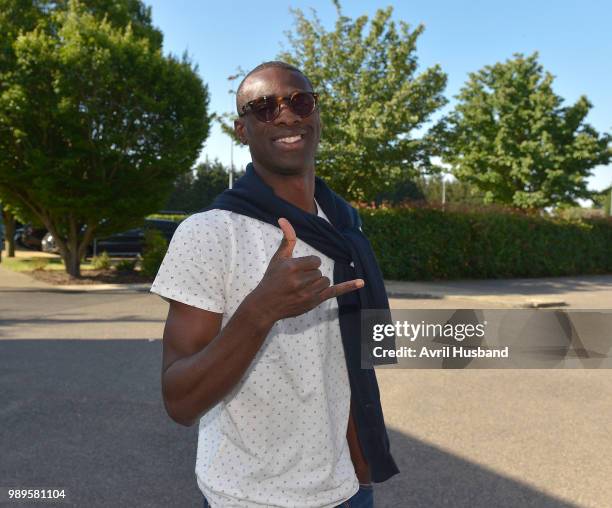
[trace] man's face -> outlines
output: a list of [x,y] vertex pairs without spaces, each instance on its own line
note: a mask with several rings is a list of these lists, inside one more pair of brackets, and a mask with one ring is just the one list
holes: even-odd
[[[286,101],[282,103],[279,116],[270,123],[260,122],[251,112],[235,120],[235,130],[242,142],[248,144],[254,163],[272,172],[287,175],[301,174],[309,169],[314,169],[314,162],[321,129],[318,107],[309,117],[303,118],[291,111]],[[254,73],[243,85],[239,109],[248,102],[263,96],[273,95],[287,97],[296,91],[312,91],[308,82],[300,73],[277,67],[270,67]],[[283,138],[288,138],[300,135],[300,140],[293,143],[282,142]]]

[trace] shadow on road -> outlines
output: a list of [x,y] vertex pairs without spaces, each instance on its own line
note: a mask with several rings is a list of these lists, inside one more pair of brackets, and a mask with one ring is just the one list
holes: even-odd
[[439,507],[470,508],[513,508],[517,507],[550,508],[572,508],[578,505],[554,498],[516,480],[503,476],[486,468],[389,428],[392,451],[401,473],[378,487],[376,493],[376,508],[408,507],[412,508]]
[[[0,475],[3,487],[67,489],[64,505],[98,507],[200,507],[201,498],[194,476],[197,428],[183,428],[170,420],[164,411],[160,390],[161,341],[126,341],[0,340],[0,448],[2,452]],[[377,508],[418,507],[569,507],[574,506],[546,495],[528,486],[402,434],[391,430],[392,445],[402,474],[376,488]]]

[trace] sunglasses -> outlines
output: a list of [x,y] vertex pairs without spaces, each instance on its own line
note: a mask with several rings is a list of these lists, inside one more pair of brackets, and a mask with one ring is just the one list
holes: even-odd
[[250,112],[260,121],[267,123],[274,121],[280,115],[281,103],[287,102],[289,109],[295,114],[303,118],[307,117],[312,114],[316,107],[318,99],[318,93],[297,91],[287,97],[269,96],[264,96],[248,102],[243,106],[239,116],[241,117]]

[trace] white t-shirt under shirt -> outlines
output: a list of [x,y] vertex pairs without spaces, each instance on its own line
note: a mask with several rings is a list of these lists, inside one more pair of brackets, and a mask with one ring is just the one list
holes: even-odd
[[[353,496],[359,487],[350,456],[346,435],[350,404],[350,389],[339,327],[337,300],[333,297],[303,315],[277,321],[242,379],[228,395],[200,419],[196,468],[196,476],[199,487],[213,508],[256,508],[269,507],[332,508]],[[277,227],[230,211],[212,210],[193,215],[181,223],[175,233],[151,290],[161,296],[203,309],[223,314],[223,327],[243,300],[259,283],[282,238],[282,231]],[[314,255],[321,257],[320,271],[333,282],[333,260],[298,239],[293,252],[294,257]],[[318,215],[327,219],[318,205]]]

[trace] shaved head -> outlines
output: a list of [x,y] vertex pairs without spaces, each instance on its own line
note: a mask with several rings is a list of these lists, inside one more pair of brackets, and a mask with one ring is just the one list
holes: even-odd
[[238,87],[236,95],[236,108],[239,115],[242,107],[249,100],[244,92],[245,85],[251,76],[265,69],[273,67],[278,68],[285,69],[285,70],[298,73],[303,76],[310,86],[311,91],[313,91],[312,85],[309,79],[305,76],[301,70],[294,66],[281,61],[268,61],[259,65],[250,71],[242,80]]
[[[314,171],[316,151],[320,140],[321,125],[318,105],[306,116],[299,115],[285,100],[276,106],[275,117],[269,121],[260,120],[251,111],[234,119],[234,130],[237,138],[244,144],[248,144],[254,166],[270,175],[287,176],[303,175]],[[241,83],[237,103],[239,109],[250,101],[263,97],[286,98],[297,92],[313,93],[311,82],[297,69],[282,62],[272,62],[258,67],[249,73]]]

